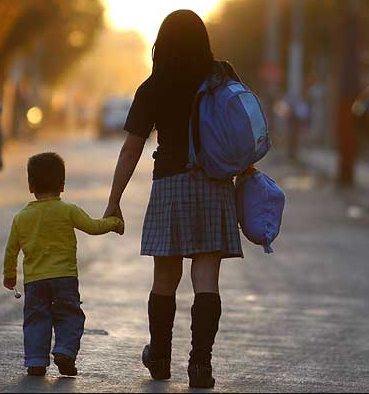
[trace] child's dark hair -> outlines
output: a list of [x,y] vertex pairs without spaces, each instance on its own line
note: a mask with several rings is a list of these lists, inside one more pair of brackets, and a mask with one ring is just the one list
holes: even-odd
[[34,190],[34,192],[39,194],[44,193],[58,193],[65,183],[65,167],[64,160],[56,153],[49,152],[36,155],[30,158],[28,162],[28,180],[29,184]]

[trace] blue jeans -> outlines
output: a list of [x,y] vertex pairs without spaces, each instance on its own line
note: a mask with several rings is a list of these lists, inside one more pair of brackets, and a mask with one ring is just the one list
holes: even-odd
[[54,328],[55,338],[55,346],[52,353],[54,354],[58,353],[63,354],[75,359],[80,348],[80,343],[84,330],[85,316],[80,306],[80,296],[78,288],[78,278],[61,278],[42,280],[25,284],[24,322],[23,329],[24,333],[25,367],[45,367],[50,365],[50,356],[52,336],[52,331]]

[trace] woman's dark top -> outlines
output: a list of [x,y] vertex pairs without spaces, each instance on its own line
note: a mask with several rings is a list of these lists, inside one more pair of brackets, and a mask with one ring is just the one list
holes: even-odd
[[[158,88],[159,84],[155,84],[153,77],[150,77],[138,88],[124,127],[125,130],[134,135],[144,138],[148,138],[153,130],[157,130],[157,135],[158,149],[154,155],[155,161],[153,177],[154,180],[187,172],[188,156],[188,132],[189,122],[192,110],[192,105],[197,91],[204,80],[203,76],[194,75],[176,88],[170,90],[170,94],[161,93]],[[233,79],[238,78],[231,65],[226,62],[220,62],[227,74]]]

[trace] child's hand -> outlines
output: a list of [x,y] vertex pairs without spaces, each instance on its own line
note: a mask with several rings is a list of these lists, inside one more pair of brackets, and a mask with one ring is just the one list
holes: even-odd
[[123,220],[122,222],[119,226],[115,228],[114,232],[115,232],[120,235],[123,235],[125,230],[125,224]]
[[14,290],[12,289],[16,286],[17,280],[17,278],[12,278],[14,279],[5,278],[4,276],[4,279],[3,283],[4,287],[10,290]]

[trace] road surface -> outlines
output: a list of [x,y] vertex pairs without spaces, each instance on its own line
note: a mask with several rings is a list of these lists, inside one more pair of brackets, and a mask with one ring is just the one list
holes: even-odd
[[[214,370],[218,392],[367,392],[369,388],[369,272],[369,218],[364,216],[354,219],[347,216],[347,206],[331,186],[307,170],[292,168],[272,156],[263,166],[287,189],[288,202],[282,234],[275,245],[276,253],[270,257],[244,239],[245,259],[223,263],[221,283],[224,311],[214,356]],[[100,237],[89,237],[78,233],[81,289],[87,321],[86,330],[78,363],[80,374],[77,378],[61,378],[53,365],[45,379],[26,377],[22,362],[22,302],[16,301],[8,291],[0,289],[0,392],[188,392],[186,365],[190,348],[190,310],[193,298],[189,277],[189,264],[179,291],[173,357],[173,379],[167,383],[154,383],[140,363],[141,350],[148,340],[146,304],[150,288],[152,264],[150,258],[139,257],[139,243],[144,212],[149,196],[152,164],[150,144],[124,197],[122,205],[127,227],[125,236],[121,238],[113,234]],[[118,140],[100,142],[84,138],[74,138],[66,141],[55,140],[10,145],[5,154],[6,171],[0,175],[0,252],[2,256],[13,215],[29,200],[25,169],[27,157],[32,154],[55,149],[64,156],[67,164],[67,186],[64,198],[79,204],[96,217],[101,216],[104,210],[117,155],[121,144]]]

